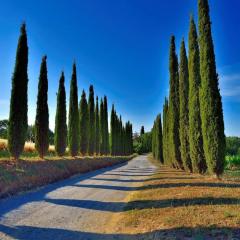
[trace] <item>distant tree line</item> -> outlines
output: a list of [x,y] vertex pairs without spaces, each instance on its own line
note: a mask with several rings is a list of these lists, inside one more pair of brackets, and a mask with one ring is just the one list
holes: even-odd
[[[9,138],[8,137],[8,126],[9,122],[6,118],[5,120],[0,120],[0,138],[5,139]],[[28,125],[28,127],[26,141],[31,142],[35,142],[35,125]],[[50,129],[49,128],[48,133],[49,144],[52,145],[54,144],[54,134],[52,130]]]
[[[65,79],[64,72],[61,73],[57,95],[57,104],[55,121],[54,142],[56,154],[60,156],[64,155],[67,147],[71,156],[75,156],[79,154],[84,155],[129,155],[133,153],[132,132],[132,125],[128,121],[124,127],[121,118],[118,118],[114,110],[113,122],[111,122],[111,133],[109,135],[108,118],[108,105],[106,96],[100,100],[100,109],[97,96],[95,105],[94,87],[91,85],[89,89],[89,96],[87,101],[85,92],[83,89],[79,105],[78,98],[78,93],[76,65],[74,61],[70,86],[69,110],[68,123],[67,125],[67,113],[65,83]],[[17,161],[23,150],[25,142],[28,138],[29,129],[28,124],[28,94],[27,90],[28,86],[28,45],[27,40],[26,25],[22,24],[17,49],[15,66],[12,78],[12,84],[9,121],[3,123],[8,127],[7,135],[9,151],[12,157]],[[53,135],[49,130],[48,88],[47,56],[43,56],[41,64],[39,77],[36,114],[35,124],[32,133],[31,140],[35,141],[35,147],[42,159],[47,153],[49,146],[53,139]],[[109,137],[111,135],[111,145]]]
[[170,79],[170,91],[168,99],[166,99],[163,108],[163,132],[162,141],[158,139],[161,135],[160,127],[160,121],[155,121],[153,129],[153,155],[162,162],[161,153],[163,151],[163,159],[164,163],[172,167],[202,174],[207,171],[218,176],[222,174],[224,170],[225,150],[226,146],[222,105],[215,60],[214,47],[211,30],[211,22],[209,12],[209,5],[207,0],[198,0],[198,14],[199,18],[198,23],[198,32],[193,18],[191,15],[188,42],[188,56],[187,56],[184,39],[182,40],[180,52],[180,63],[178,63],[178,57],[176,53],[175,40],[174,36],[171,37],[170,48],[169,67]]
[[152,131],[146,133],[143,125],[140,130],[140,134],[136,133],[134,135],[133,140],[133,144],[134,152],[141,154],[148,153],[152,151]]

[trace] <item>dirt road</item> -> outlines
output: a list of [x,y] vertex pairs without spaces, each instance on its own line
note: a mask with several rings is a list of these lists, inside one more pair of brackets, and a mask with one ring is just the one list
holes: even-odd
[[106,227],[114,214],[122,211],[125,204],[124,199],[142,182],[154,174],[156,168],[148,161],[146,156],[140,156],[127,163],[109,168],[103,169],[79,176],[44,187],[37,191],[24,194],[8,199],[0,201],[0,239],[37,240],[65,240],[80,239],[88,240],[130,239],[137,238],[125,235],[105,234]]

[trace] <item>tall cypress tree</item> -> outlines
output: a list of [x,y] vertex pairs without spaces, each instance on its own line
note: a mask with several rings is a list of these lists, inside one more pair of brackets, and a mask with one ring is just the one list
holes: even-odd
[[125,148],[126,146],[125,151],[125,155],[131,155],[133,152],[133,146],[132,131],[132,126],[130,122],[128,122],[130,121],[126,122],[125,127],[126,139]]
[[103,155],[105,154],[105,128],[104,125],[105,127],[104,123],[105,125],[104,114],[104,106],[102,98],[101,97],[100,104],[100,154]]
[[80,144],[79,142],[80,148],[80,152],[82,155],[86,155],[88,148],[88,136],[89,138],[88,130],[89,124],[88,103],[87,103],[85,91],[83,89],[80,102],[79,113],[79,138]]
[[66,143],[67,137],[66,139],[67,133],[66,114],[66,95],[64,83],[65,81],[64,73],[62,72],[59,83],[59,87],[57,97],[57,107],[55,121],[55,133],[54,137],[55,143],[55,149],[56,153],[60,156],[63,156],[66,150]]
[[118,116],[116,112],[115,113],[115,155],[119,155],[120,153],[120,121]]
[[162,128],[161,115],[159,114],[156,118],[154,122],[153,128],[152,131],[152,149],[153,157],[158,160],[162,163],[164,162],[163,157],[163,141]]
[[141,126],[140,134],[141,136],[146,133],[145,132],[144,126]]
[[169,151],[168,146],[168,121],[167,117],[168,111],[168,101],[166,97],[165,100],[165,101],[163,109],[163,153],[164,163],[167,164],[168,164],[168,155]]
[[35,128],[35,148],[36,148],[38,152],[40,157],[43,158],[46,154],[48,150],[49,146],[49,136],[48,138],[49,130],[49,120],[48,99],[48,87],[47,66],[47,61],[46,63],[47,58],[45,55],[42,59],[42,61],[40,71],[39,81],[38,86],[37,107],[36,111]]
[[130,151],[129,154],[132,154],[133,152],[133,126],[129,121],[129,143],[130,141],[129,147]]
[[111,118],[111,124],[110,122],[111,130],[111,141],[110,148],[111,146],[111,151],[110,151],[113,156],[116,154],[116,119],[114,105],[112,105]]
[[211,23],[209,13],[209,6],[207,0],[198,0],[199,27],[200,61],[201,85],[200,96],[201,112],[202,126],[204,149],[208,170],[218,176],[222,174],[224,170],[225,147],[226,143],[225,142],[224,125],[222,105],[221,95],[219,90],[218,75],[216,70],[216,66],[214,48],[211,30]]
[[96,97],[96,101],[95,114],[95,152],[97,156],[99,154],[100,140],[100,133],[99,118],[99,110],[98,97]]
[[74,62],[73,66],[72,75],[70,86],[70,91],[69,108],[69,112],[68,137],[69,151],[71,155],[71,156],[75,156],[78,154],[79,146],[79,119],[78,100],[78,93],[77,80],[76,65]]
[[104,96],[104,133],[105,131],[104,135],[105,139],[104,143],[105,141],[104,147],[104,151],[106,155],[109,154],[109,137],[108,122],[108,109],[107,98],[108,97]]
[[189,99],[189,82],[188,65],[188,61],[186,53],[185,43],[183,39],[181,45],[180,57],[179,78],[179,88],[180,110],[180,131],[181,153],[181,157],[184,167],[184,169],[189,171],[192,172],[192,165],[190,156],[189,137],[189,111],[188,107]]
[[19,157],[23,150],[26,138],[28,123],[27,110],[28,112],[28,98],[27,94],[28,80],[28,75],[27,71],[28,65],[28,46],[27,41],[26,24],[22,24],[20,32],[20,36],[18,42],[14,72],[12,78],[12,85],[10,105],[9,123],[8,130],[8,148],[11,155],[18,162]]
[[119,122],[120,125],[119,130],[119,134],[120,148],[120,155],[123,155],[123,144],[124,146],[123,139],[123,127],[122,118],[120,114],[120,124]]
[[203,143],[201,123],[200,109],[199,94],[199,89],[201,84],[200,69],[200,60],[198,43],[198,39],[196,27],[193,17],[192,16],[190,21],[189,40],[188,42],[189,46],[188,54],[189,56],[189,65],[188,63],[189,69],[189,129],[190,155],[192,163],[193,172],[202,173],[206,172],[206,164],[203,147]]
[[176,54],[175,41],[175,37],[173,36],[171,37],[170,52],[169,63],[170,81],[170,85],[169,106],[169,142],[170,160],[171,162],[173,167],[179,168],[183,168],[181,157],[180,148],[179,126],[179,82],[178,63],[178,59]]
[[154,122],[152,130],[152,154],[154,159],[156,159],[156,122],[154,119]]
[[88,124],[89,133],[88,146],[88,151],[89,155],[93,155],[94,154],[95,140],[95,112],[94,95],[94,90],[92,84],[89,89],[89,93],[88,108],[89,119]]

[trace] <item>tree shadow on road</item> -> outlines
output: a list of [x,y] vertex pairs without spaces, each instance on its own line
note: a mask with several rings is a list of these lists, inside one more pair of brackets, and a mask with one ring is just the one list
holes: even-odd
[[22,196],[21,194],[10,198],[2,199],[0,201],[0,219],[5,214],[27,203],[42,201],[44,200],[45,196],[51,192],[55,191],[55,190],[74,185],[84,180],[92,178],[98,175],[126,165],[128,163],[126,162],[121,164],[120,164],[106,168],[101,169],[80,175],[74,176],[71,178],[59,181],[48,185],[30,192],[24,193]]
[[131,201],[127,204],[124,202],[106,202],[90,200],[86,200],[64,199],[51,199],[49,198],[45,199],[46,202],[54,204],[78,208],[101,211],[110,212],[122,212],[131,210],[152,209],[172,207],[192,206],[213,205],[233,205],[240,204],[240,198],[216,198],[209,197],[205,198],[187,198],[177,199],[155,200],[147,200]]
[[193,177],[158,177],[154,178],[140,179],[125,179],[109,178],[92,178],[92,180],[100,181],[119,182],[127,183],[136,182],[138,183],[155,181],[160,180],[192,180],[196,178]]
[[217,239],[221,240],[226,239],[240,239],[240,230],[236,228],[206,228],[202,227],[194,228],[176,228],[164,230],[160,230],[152,232],[135,234],[110,234],[89,232],[66,230],[68,229],[52,228],[48,228],[29,226],[23,226],[11,227],[3,225],[0,225],[0,232],[4,233],[6,237],[11,237],[12,239],[25,240],[90,240],[153,240],[161,240],[172,239],[176,240],[195,239],[201,239],[208,240]]
[[[100,185],[94,184],[77,184],[73,185],[74,187],[102,189],[108,190],[125,191],[138,191],[152,189],[170,188],[185,187],[199,187],[222,188],[240,188],[240,184],[234,183],[221,183],[215,182],[217,183],[209,182],[182,182],[180,183],[166,183],[160,184],[146,185],[137,187],[133,186],[120,186],[101,184]],[[130,179],[129,182],[133,182]]]

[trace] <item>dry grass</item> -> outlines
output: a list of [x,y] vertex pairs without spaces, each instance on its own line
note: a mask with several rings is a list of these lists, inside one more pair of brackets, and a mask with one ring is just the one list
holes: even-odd
[[45,185],[59,180],[67,178],[76,174],[88,172],[94,170],[101,168],[106,167],[125,162],[136,156],[134,155],[130,156],[120,157],[107,157],[103,156],[99,157],[66,157],[62,158],[58,157],[52,157],[46,158],[42,160],[37,157],[35,158],[29,158],[20,160],[17,169],[14,162],[9,160],[0,161],[0,198],[6,197],[10,195],[13,195],[19,192],[35,188],[39,186]]
[[[35,146],[36,145],[32,142],[26,142],[24,148],[24,152],[27,153],[32,153],[36,151]],[[0,151],[7,151],[8,143],[6,139],[0,139]],[[49,148],[49,152],[53,152],[51,153],[55,152],[55,150],[54,146],[50,145]]]
[[[130,234],[145,233],[154,232],[154,237],[158,233],[156,238],[153,238],[153,235],[145,235],[146,239],[197,239],[186,237],[201,236],[203,237],[198,239],[232,239],[234,230],[240,240],[240,234],[239,230],[240,224],[240,182],[221,181],[206,177],[187,173],[175,170],[162,165],[154,176],[152,180],[145,182],[146,184],[138,188],[136,192],[129,197],[127,205],[124,212],[120,214],[120,216],[116,224],[118,232]],[[216,238],[220,236],[225,238]]]

